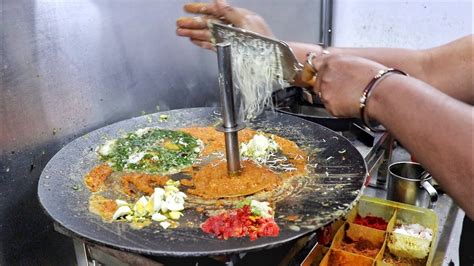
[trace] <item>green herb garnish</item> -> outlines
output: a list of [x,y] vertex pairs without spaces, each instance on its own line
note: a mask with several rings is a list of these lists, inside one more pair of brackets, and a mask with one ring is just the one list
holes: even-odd
[[192,165],[199,154],[201,149],[201,141],[184,132],[170,130],[149,128],[151,129],[142,129],[138,131],[126,134],[124,137],[119,138],[111,145],[110,150],[107,154],[99,154],[101,160],[109,162],[114,170],[118,171],[127,170],[132,170],[153,173],[163,173],[176,172]]

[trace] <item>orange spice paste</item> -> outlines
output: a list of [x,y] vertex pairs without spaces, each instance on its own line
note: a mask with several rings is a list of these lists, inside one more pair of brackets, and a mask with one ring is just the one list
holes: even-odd
[[[283,155],[287,157],[289,162],[293,164],[296,170],[282,173],[276,173],[272,171],[265,166],[258,166],[254,163],[250,161],[242,161],[242,170],[239,176],[229,177],[227,173],[227,166],[225,161],[215,164],[211,163],[197,170],[193,166],[182,171],[192,176],[192,180],[182,179],[182,184],[190,187],[189,193],[209,199],[250,195],[263,190],[270,190],[281,184],[283,179],[291,177],[304,175],[306,172],[306,162],[307,154],[296,145],[293,141],[274,135],[273,139],[277,142],[281,149]],[[131,196],[142,194],[150,195],[154,192],[154,188],[160,186],[164,186],[170,177],[153,174],[149,174],[133,172],[127,172],[120,175],[120,183],[122,188],[125,193]],[[202,157],[217,152],[225,153],[225,149],[224,134],[215,130],[213,127],[194,127],[192,128],[185,128],[181,130],[203,141],[204,145]],[[107,178],[113,171],[111,167],[106,164],[101,164],[90,171],[85,177],[85,182],[88,188],[93,192],[98,192]],[[239,132],[239,142],[249,142],[257,132],[251,129],[245,129]]]
[[154,191],[154,187],[160,187],[164,186],[169,179],[169,177],[165,176],[140,173],[130,172],[132,173],[125,173],[121,178],[121,184],[124,192],[130,196],[134,196],[140,193],[141,194],[143,193],[147,195],[151,195]]
[[240,174],[236,176],[228,176],[227,165],[225,161],[221,161],[217,165],[209,164],[200,169],[199,171],[193,172],[191,181],[183,181],[183,185],[193,184],[193,188],[188,189],[188,193],[196,195],[206,199],[214,199],[226,197],[235,197],[249,195],[264,190],[269,190],[273,189],[281,183],[281,178],[275,173],[271,171],[266,167],[258,166],[254,163],[250,161],[241,161],[242,168]]
[[[202,152],[202,157],[217,152],[225,152],[225,145],[224,134],[211,127],[192,127],[190,128],[184,128],[180,130],[202,140],[204,144],[204,149]],[[287,157],[289,162],[295,166],[296,170],[294,171],[283,173],[282,176],[286,178],[296,176],[300,176],[306,174],[306,169],[305,169],[307,157],[307,153],[299,148],[296,143],[285,138],[273,135],[274,140],[281,148],[283,154]],[[248,142],[252,139],[257,132],[254,130],[246,128],[238,133],[239,143]],[[268,136],[272,134],[264,134]]]
[[98,215],[101,217],[106,221],[111,221],[113,217],[113,213],[114,214],[118,207],[115,201],[96,194],[93,194],[89,199],[89,211]]
[[102,164],[95,167],[86,175],[84,179],[85,183],[89,189],[93,192],[97,192],[101,187],[105,181],[107,177],[111,175],[113,171],[111,167],[106,164]]
[[[179,130],[189,134],[196,138],[200,139],[204,144],[204,149],[201,154],[202,156],[206,156],[216,152],[225,152],[225,145],[224,134],[218,131],[213,127],[192,127],[190,128],[184,128]],[[247,142],[255,136],[256,131],[247,128],[238,132],[239,143],[243,142]]]

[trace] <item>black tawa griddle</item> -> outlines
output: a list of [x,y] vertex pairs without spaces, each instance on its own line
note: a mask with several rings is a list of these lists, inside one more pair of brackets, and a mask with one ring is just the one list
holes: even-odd
[[[91,132],[69,143],[52,158],[43,171],[38,184],[38,193],[40,202],[45,211],[58,226],[70,236],[121,250],[156,256],[202,256],[226,254],[271,248],[310,233],[344,215],[355,205],[361,193],[367,174],[367,170],[363,157],[349,141],[335,132],[317,124],[292,116],[279,113],[266,112],[247,127],[279,135],[294,141],[309,153],[309,176],[295,180],[290,194],[276,204],[275,218],[281,229],[280,236],[261,238],[251,242],[248,238],[221,240],[202,232],[199,226],[207,217],[191,209],[186,209],[178,228],[164,230],[156,223],[139,230],[132,229],[128,224],[119,222],[106,223],[88,210],[88,199],[91,193],[84,185],[83,180],[84,175],[99,163],[95,150],[106,138],[115,138],[142,127],[156,127],[172,129],[195,126],[206,126],[215,125],[220,119],[219,110],[214,108],[195,108],[169,111],[134,118],[116,123]],[[292,222],[285,218],[290,215],[297,215],[300,221]],[[170,117],[165,121],[160,120],[162,113]]]
[[336,131],[348,131],[354,123],[360,123],[358,118],[354,118],[334,117],[327,111],[318,96],[307,92],[305,94],[304,89],[297,87],[290,87],[277,91],[273,95],[274,107],[276,111],[286,114],[288,114],[302,118],[306,120],[311,121],[329,128]]

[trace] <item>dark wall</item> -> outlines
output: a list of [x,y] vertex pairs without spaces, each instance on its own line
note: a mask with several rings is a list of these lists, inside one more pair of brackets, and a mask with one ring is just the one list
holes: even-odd
[[[74,262],[71,240],[53,231],[52,223],[43,213],[38,203],[36,194],[38,178],[46,163],[63,145],[93,129],[124,119],[161,110],[203,106],[214,106],[218,104],[216,55],[193,46],[186,40],[175,36],[175,19],[184,15],[182,8],[183,0],[67,0],[59,1],[1,0],[0,5],[0,246],[0,265],[24,264],[67,265]],[[285,40],[297,40],[317,43],[319,38],[319,2],[306,0],[254,1],[232,1],[250,8],[264,15],[278,37]]]

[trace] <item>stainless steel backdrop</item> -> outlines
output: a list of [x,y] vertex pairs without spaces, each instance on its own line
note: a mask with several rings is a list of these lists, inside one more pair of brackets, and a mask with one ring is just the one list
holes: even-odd
[[[175,36],[175,19],[184,15],[182,8],[183,0],[62,0],[1,0],[0,5],[0,212],[0,265],[21,264],[68,264],[72,249],[71,242],[53,231],[51,221],[44,215],[37,202],[36,189],[39,174],[49,159],[66,143],[91,130],[116,121],[147,113],[155,112],[158,106],[161,110],[203,106],[214,106],[218,104],[216,55],[193,46],[186,40]],[[320,1],[312,0],[247,0],[231,2],[237,5],[249,8],[263,15],[280,39],[318,43],[320,26]]]

